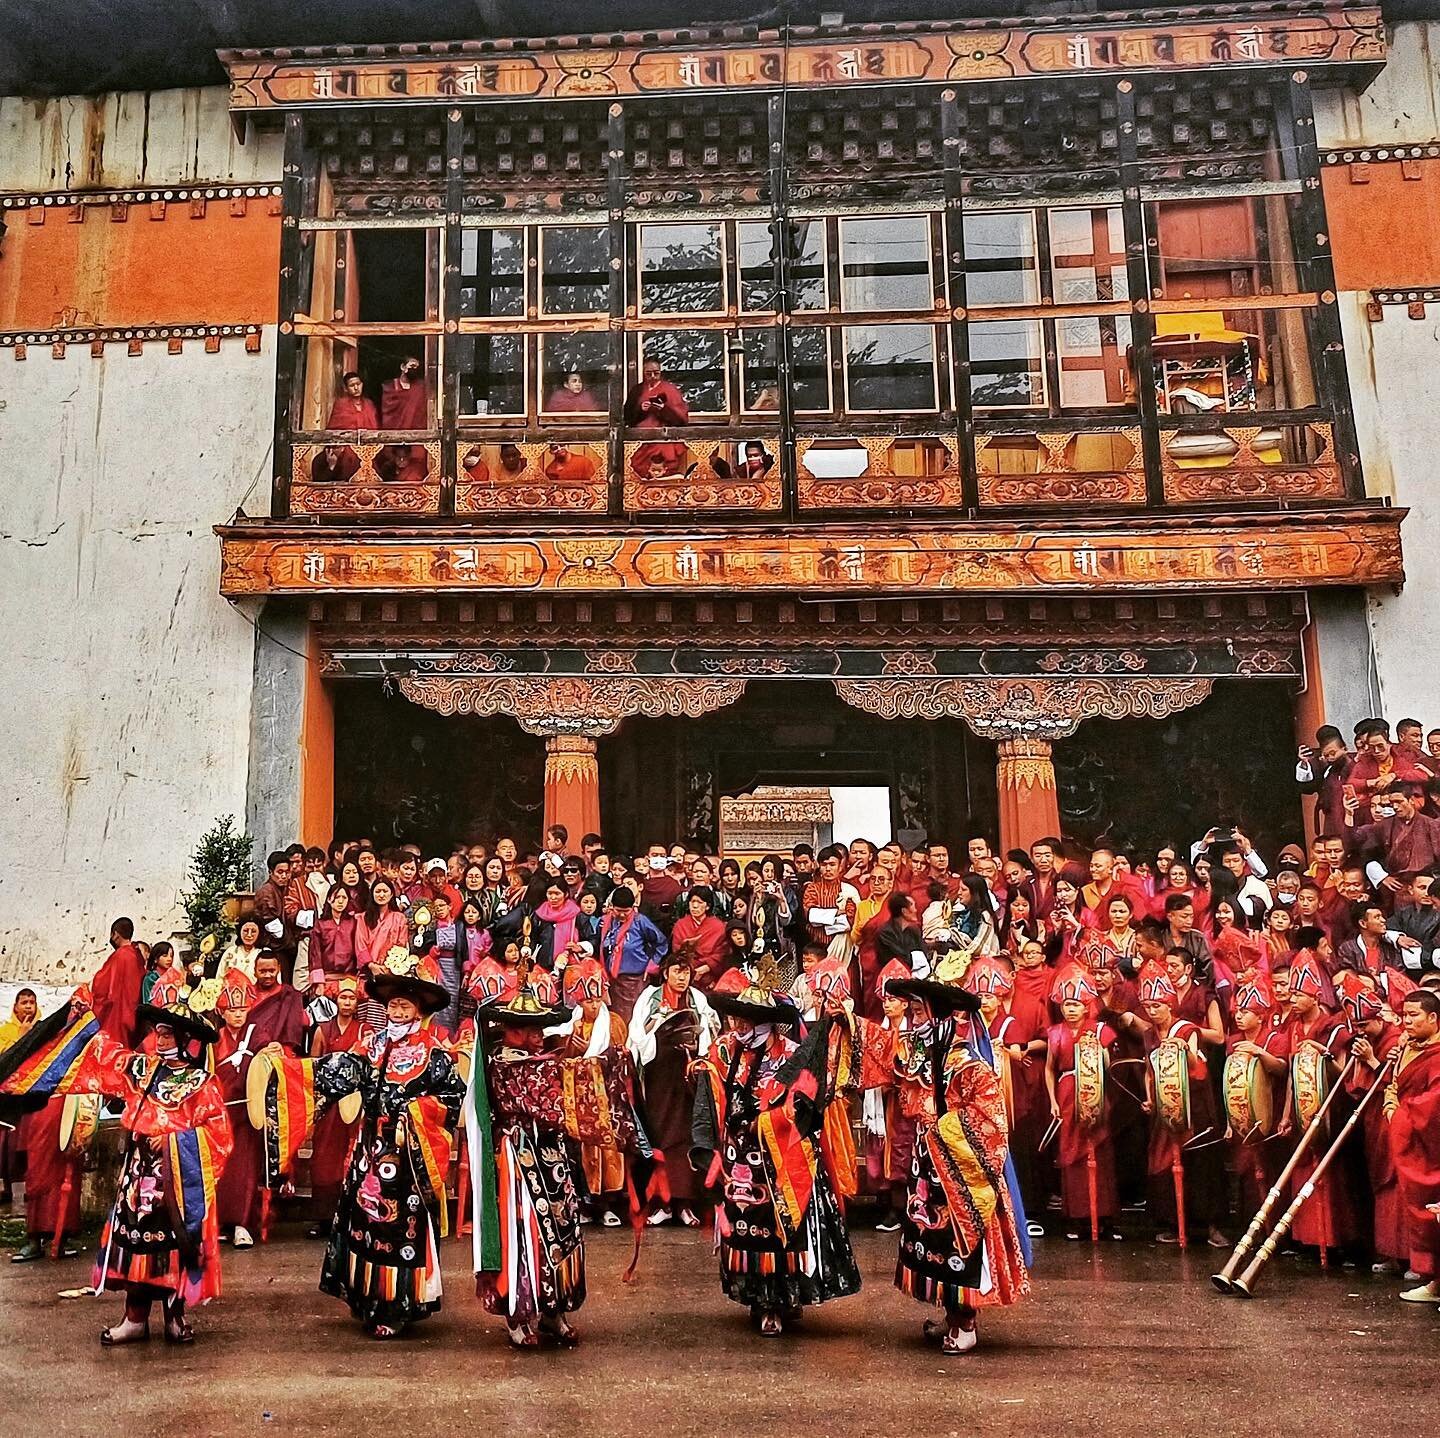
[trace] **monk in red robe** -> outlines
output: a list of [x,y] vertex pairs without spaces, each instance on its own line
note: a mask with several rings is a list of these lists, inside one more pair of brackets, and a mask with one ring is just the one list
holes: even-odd
[[[421,375],[421,361],[416,356],[407,356],[402,362],[398,376],[382,386],[380,409],[380,428],[388,430],[424,431],[430,428],[428,389]],[[399,446],[387,445],[377,458],[377,468],[384,478],[392,482],[417,482],[425,479],[428,467],[426,450],[423,445]]]
[[[271,1043],[280,1043],[287,1055],[299,1057],[304,1051],[307,1018],[300,993],[281,979],[280,956],[267,951],[256,957],[254,991],[248,996],[245,1053],[239,1063],[232,1064],[239,1097],[243,1097],[250,1058]],[[258,1228],[263,1239],[268,1201],[260,1136],[243,1121],[233,1123],[235,1147],[219,1197],[221,1226],[234,1226],[233,1244],[237,1249],[252,1246],[254,1233]]]
[[[1371,1101],[1362,1113],[1365,1169],[1373,1210],[1372,1245],[1376,1258],[1375,1271],[1399,1271],[1408,1252],[1387,1120],[1380,1103]],[[1346,1082],[1347,1094],[1357,1105],[1379,1079],[1383,1066],[1404,1039],[1400,1026],[1385,1020],[1381,999],[1371,980],[1349,971],[1341,974],[1337,985],[1352,1034],[1348,1048],[1357,1063]]]
[[1429,990],[1417,990],[1406,996],[1401,1014],[1407,1043],[1383,1100],[1409,1248],[1410,1265],[1423,1281],[1400,1296],[1408,1302],[1440,1302],[1440,1215],[1434,1207],[1440,1204],[1440,996]]
[[1046,1082],[1052,1122],[1059,1124],[1057,1158],[1060,1173],[1061,1201],[1067,1239],[1080,1239],[1083,1223],[1088,1220],[1106,1238],[1118,1238],[1114,1223],[1120,1208],[1107,1104],[1094,1124],[1083,1124],[1077,1101],[1077,1051],[1082,1039],[1093,1039],[1110,1059],[1118,1036],[1108,1024],[1096,1018],[1099,997],[1087,973],[1078,967],[1058,979],[1053,993],[1061,1008],[1061,1022],[1047,1030]]
[[[1280,1132],[1289,1132],[1298,1119],[1294,1105],[1296,1066],[1302,1049],[1319,1047],[1326,1054],[1328,1075],[1333,1080],[1343,1062],[1350,1032],[1341,1015],[1321,1007],[1324,985],[1319,962],[1308,950],[1302,950],[1292,962],[1289,985],[1291,1016],[1287,1027],[1290,1046],[1292,1076]],[[1321,1250],[1348,1247],[1356,1241],[1358,1224],[1349,1192],[1340,1171],[1333,1169],[1322,1176],[1311,1198],[1298,1212],[1292,1230],[1295,1241]],[[1292,1194],[1310,1180],[1327,1142],[1313,1143],[1291,1176]]]
[[136,1010],[141,1000],[141,992],[146,970],[145,963],[133,942],[134,924],[129,918],[118,918],[111,927],[110,941],[112,952],[92,982],[92,1010],[103,1032],[117,1042],[131,1048],[136,1035]]
[[217,1213],[221,1230],[229,1232],[237,1250],[253,1246],[253,1232],[261,1229],[263,1217],[260,1193],[265,1183],[263,1137],[249,1122],[246,1107],[246,1090],[250,1063],[260,1048],[250,1016],[256,997],[255,986],[242,971],[233,969],[225,976],[224,986],[216,1005],[225,1024],[214,1048],[216,1069],[230,1121],[233,1144],[231,1155],[217,1185]]
[[[632,387],[624,406],[624,422],[628,428],[639,430],[683,426],[689,423],[688,403],[675,385],[664,379],[659,361],[650,358],[643,364],[641,381]],[[684,443],[656,441],[639,446],[630,462],[637,477],[646,478],[683,472],[686,449]]]
[[[311,1153],[312,1226],[308,1232],[310,1238],[327,1238],[336,1208],[359,1118],[347,1123],[337,1103],[326,1107],[315,1125]],[[317,1058],[330,1053],[360,1052],[373,1036],[372,1030],[357,1017],[359,982],[355,976],[343,976],[337,982],[335,995],[336,1017],[319,1023],[313,1032],[310,1057]]]
[[326,430],[343,430],[372,431],[380,428],[380,421],[374,403],[364,395],[362,377],[357,371],[346,372],[342,379],[343,393],[335,398],[325,426]]

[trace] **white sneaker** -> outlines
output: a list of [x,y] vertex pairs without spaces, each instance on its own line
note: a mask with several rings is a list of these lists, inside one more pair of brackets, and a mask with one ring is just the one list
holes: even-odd
[[236,1250],[253,1248],[254,1240],[250,1232],[245,1227],[237,1225],[234,1230],[232,1245]]
[[668,1209],[660,1208],[650,1215],[646,1221],[648,1226],[660,1226],[670,1221],[671,1215]]
[[601,1222],[604,1227],[611,1228],[621,1227],[624,1221],[612,1210],[606,1210],[602,1215]]
[[1401,1292],[1399,1296],[1401,1301],[1416,1303],[1440,1303],[1440,1294],[1434,1282],[1426,1282],[1412,1289]]

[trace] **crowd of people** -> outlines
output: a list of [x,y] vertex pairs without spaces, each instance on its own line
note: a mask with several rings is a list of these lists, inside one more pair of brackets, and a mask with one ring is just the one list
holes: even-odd
[[[1265,857],[1235,824],[1142,851],[1104,842],[1080,852],[1053,836],[998,854],[987,837],[910,846],[861,839],[743,861],[658,841],[633,858],[552,827],[536,851],[506,835],[427,859],[413,844],[379,850],[366,838],[277,852],[229,941],[182,960],[168,944],[137,945],[128,919],[115,922],[111,957],[69,1016],[100,1029],[91,1086],[120,1096],[143,1132],[157,1031],[183,1051],[199,988],[210,985],[214,1074],[179,1086],[179,1103],[202,1101],[224,1162],[207,1220],[238,1249],[263,1236],[300,1144],[310,1140],[311,1236],[328,1242],[322,1283],[382,1338],[437,1308],[451,1133],[461,1107],[481,1115],[460,1158],[475,1196],[476,1267],[484,1300],[521,1347],[574,1338],[566,1317],[584,1300],[582,1224],[711,1226],[725,1294],[748,1308],[761,1334],[780,1333],[806,1305],[853,1293],[860,1283],[846,1230],[861,1217],[900,1237],[896,1284],[944,1313],[925,1333],[949,1353],[974,1347],[976,1308],[1026,1293],[1030,1239],[1136,1239],[1227,1248],[1312,1126],[1335,1132],[1373,1086],[1384,1087],[1334,1161],[1319,1169],[1327,1142],[1311,1142],[1288,1178],[1291,1193],[1314,1183],[1287,1242],[1320,1262],[1407,1274],[1406,1301],[1440,1301],[1440,1024],[1439,759],[1421,750],[1418,724],[1365,720],[1353,754],[1333,727],[1299,752],[1296,783],[1314,798],[1315,839]],[[27,1243],[16,1262],[60,1249],[79,1221],[53,1100],[25,1118]],[[106,1229],[113,1280],[204,1297],[200,1277],[166,1288],[153,1255],[124,1253],[123,1231]],[[260,1124],[244,1121],[256,1062],[278,1074]],[[22,1042],[38,1016],[23,992],[0,1045]],[[0,1092],[14,1092],[27,1071],[0,1055]],[[146,1318],[131,1308],[109,1341],[132,1342]],[[130,1177],[164,1179],[144,1146]]]

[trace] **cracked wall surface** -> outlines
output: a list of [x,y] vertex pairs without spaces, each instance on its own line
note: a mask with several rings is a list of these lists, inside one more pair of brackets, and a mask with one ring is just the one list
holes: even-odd
[[218,814],[245,815],[255,633],[247,616],[218,596],[219,550],[211,530],[249,496],[266,503],[273,413],[273,330],[266,330],[261,354],[246,354],[241,341],[229,341],[214,355],[195,342],[173,356],[157,344],[132,357],[116,345],[97,360],[85,346],[70,346],[62,360],[35,348],[23,362],[0,355],[0,447],[11,458],[0,494],[0,610],[8,619],[0,653],[0,736],[9,780],[0,793],[0,978],[72,982],[88,977],[102,956],[110,919],[127,913],[143,938],[168,938],[183,920],[178,904],[189,850]]
[[[1440,723],[1440,678],[1426,652],[1440,628],[1440,511],[1434,479],[1436,456],[1440,454],[1440,303],[1423,304],[1414,318],[1404,304],[1385,305],[1379,320],[1366,314],[1369,289],[1341,291],[1339,299],[1351,393],[1367,489],[1410,509],[1403,531],[1407,583],[1398,595],[1376,589],[1368,594],[1368,627],[1353,630],[1339,659],[1357,674],[1372,670],[1377,677],[1363,709],[1344,708],[1336,722],[1372,711],[1394,719],[1414,715],[1430,728]],[[1334,92],[1316,96],[1317,140],[1322,150],[1350,147],[1431,144],[1440,140],[1440,24],[1394,25],[1386,67],[1362,94]],[[1404,215],[1377,213],[1377,225],[1403,226]],[[1439,273],[1427,277],[1426,286],[1440,287]],[[1326,681],[1327,707],[1334,685]]]

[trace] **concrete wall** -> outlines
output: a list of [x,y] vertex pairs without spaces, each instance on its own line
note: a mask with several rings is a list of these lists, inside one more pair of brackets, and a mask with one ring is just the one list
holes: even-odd
[[[1440,669],[1428,652],[1440,633],[1440,507],[1435,478],[1440,439],[1440,305],[1428,305],[1423,319],[1409,318],[1406,306],[1386,306],[1379,322],[1366,318],[1367,291],[1348,291],[1339,296],[1349,375],[1367,490],[1411,510],[1402,532],[1408,579],[1401,594],[1373,590],[1368,597],[1368,634],[1352,625],[1334,627],[1335,643],[1324,656],[1324,670],[1351,669],[1357,678],[1337,697],[1326,691],[1328,718],[1345,728],[1363,715],[1346,707],[1369,687],[1367,672],[1372,665],[1378,679],[1379,711],[1392,719],[1414,714],[1429,727],[1440,724]],[[1431,143],[1440,140],[1440,24],[1392,26],[1390,58],[1384,71],[1363,93],[1333,92],[1316,95],[1317,134],[1320,148]],[[1403,215],[1376,215],[1377,224],[1402,224]],[[1440,272],[1427,281],[1440,286]]]

